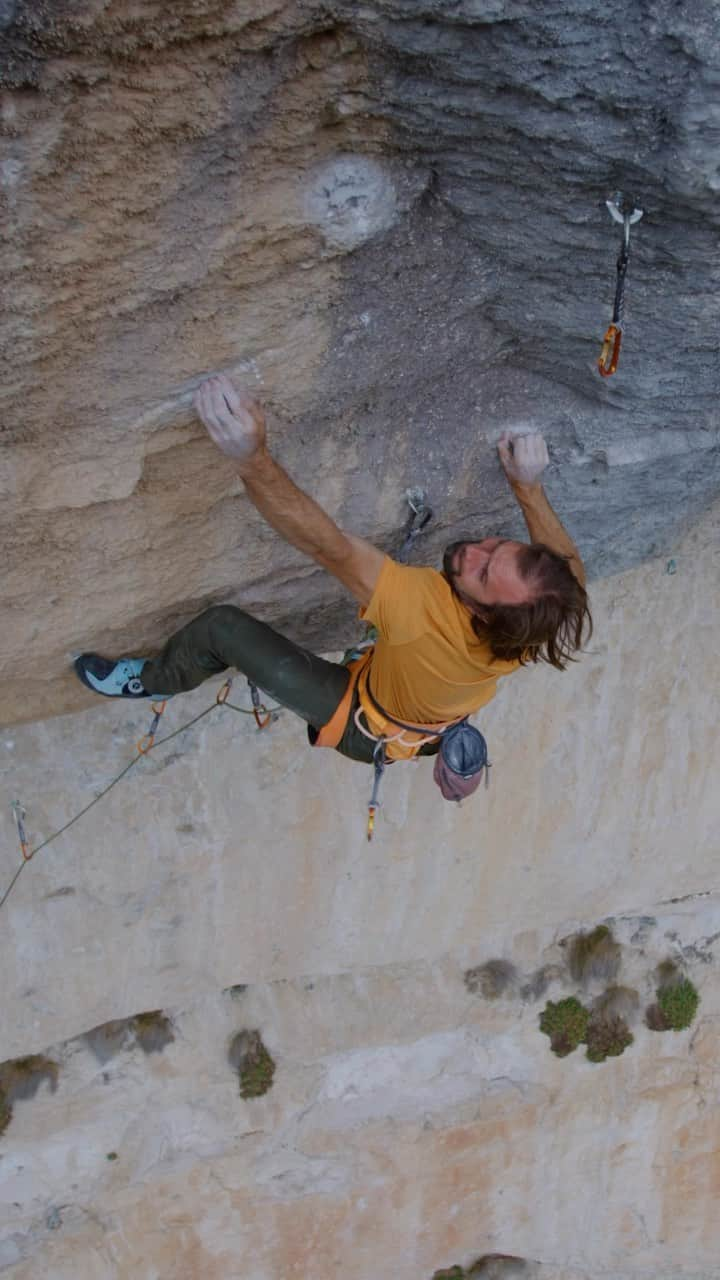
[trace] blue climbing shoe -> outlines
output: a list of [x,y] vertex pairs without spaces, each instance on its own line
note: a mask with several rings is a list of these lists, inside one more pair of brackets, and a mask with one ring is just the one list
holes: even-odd
[[108,660],[96,654],[81,654],[74,662],[75,672],[84,685],[96,693],[109,697],[142,698],[163,696],[149,693],[143,686],[140,674],[147,659],[141,658],[123,658],[117,661]]

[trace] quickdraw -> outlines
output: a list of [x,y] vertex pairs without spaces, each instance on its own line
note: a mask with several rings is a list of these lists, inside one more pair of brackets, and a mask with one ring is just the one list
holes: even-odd
[[[259,730],[266,728],[271,722],[273,718],[273,711],[268,709],[262,701],[258,687],[248,678],[247,683],[251,698],[253,716]],[[217,694],[216,701],[217,705],[223,705],[227,702],[233,683],[233,677],[228,677]]]
[[144,755],[152,749],[155,740],[155,736],[161,718],[167,706],[167,699],[158,704],[152,702],[151,707],[153,713],[153,717],[148,732],[137,742],[137,749],[140,755]]
[[373,753],[374,778],[371,798],[368,806],[367,835],[368,843],[373,839],[376,812],[381,807],[380,794],[381,785],[386,765],[385,739],[381,737],[377,741]]
[[29,861],[32,856],[32,852],[27,837],[24,821],[26,814],[26,810],[19,801],[14,800],[11,805],[17,829],[22,856],[24,861]]
[[258,688],[249,678],[247,682],[250,691],[254,718],[258,729],[261,730],[267,727],[270,723],[272,718],[272,714],[261,700]]
[[404,540],[397,557],[399,562],[404,563],[407,559],[417,537],[422,534],[434,513],[428,504],[426,492],[422,488],[414,487],[406,490],[405,495],[410,511],[403,532]]
[[605,201],[611,218],[623,227],[621,246],[616,266],[617,276],[612,321],[605,334],[598,365],[601,376],[606,377],[613,375],[618,367],[622,337],[622,325],[624,309],[624,290],[629,257],[630,228],[642,218],[643,210],[635,207],[631,209],[624,203],[622,195],[618,193],[613,199]]

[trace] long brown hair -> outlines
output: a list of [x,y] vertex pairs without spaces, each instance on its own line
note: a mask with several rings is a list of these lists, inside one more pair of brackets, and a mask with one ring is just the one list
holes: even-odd
[[518,567],[522,577],[534,588],[534,598],[527,603],[512,605],[480,605],[461,597],[472,614],[472,626],[478,637],[489,641],[494,657],[522,664],[543,661],[560,670],[566,669],[568,663],[576,660],[574,655],[591,636],[593,627],[587,593],[570,569],[569,560],[542,543],[523,544],[518,553]]

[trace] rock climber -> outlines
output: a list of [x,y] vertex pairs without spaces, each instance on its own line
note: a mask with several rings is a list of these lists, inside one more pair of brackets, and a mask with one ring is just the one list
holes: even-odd
[[[220,373],[202,382],[194,398],[195,410],[217,447],[232,459],[251,501],[276,532],[338,579],[359,601],[362,619],[376,629],[375,644],[348,665],[324,659],[299,646],[233,604],[211,606],[171,637],[157,658],[130,657],[114,661],[88,652],[75,661],[76,674],[88,688],[107,697],[162,698],[192,689],[208,678],[232,666],[307,723],[312,744],[332,747],[349,758],[372,764],[381,739],[389,761],[437,753],[445,734],[490,701],[500,678],[540,659],[563,671],[592,627],[582,562],[576,547],[552,509],[539,480],[550,459],[541,433],[505,434],[498,443],[499,460],[523,514],[531,543],[495,537],[453,542],[444,552],[443,570],[399,564],[368,541],[341,530],[314,500],[298,488],[268,450],[263,408]],[[438,758],[434,775],[447,798],[460,798],[456,788],[446,792]]]

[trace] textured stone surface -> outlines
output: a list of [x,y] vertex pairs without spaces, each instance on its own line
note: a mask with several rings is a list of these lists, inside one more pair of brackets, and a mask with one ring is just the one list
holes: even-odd
[[[323,649],[342,644],[352,631],[351,613],[335,586],[268,534],[191,416],[191,392],[204,371],[223,366],[261,393],[274,409],[273,440],[290,469],[348,526],[391,548],[403,519],[403,489],[424,482],[438,514],[428,556],[461,531],[519,529],[491,447],[504,426],[545,429],[555,462],[548,484],[595,574],[620,569],[668,546],[718,491],[717,332],[717,94],[720,47],[715,5],[678,3],[536,6],[525,3],[339,3],[185,0],[173,5],[16,0],[0,12],[4,272],[1,505],[6,562],[0,704],[5,722],[84,705],[67,671],[71,653],[85,647],[124,651],[158,645],[170,627],[212,600],[239,600]],[[647,209],[633,242],[622,371],[605,383],[593,367],[612,302],[617,238],[603,201],[620,188]]]
[[[537,1261],[541,1280],[717,1280],[718,936],[717,682],[708,680],[719,626],[718,510],[674,549],[675,574],[663,558],[596,585],[596,638],[581,664],[565,675],[537,669],[508,680],[484,717],[494,763],[492,788],[459,809],[435,798],[426,761],[390,777],[373,846],[364,840],[368,771],[304,746],[302,725],[287,714],[260,736],[249,721],[220,710],[157,751],[72,829],[29,862],[0,915],[0,963],[4,977],[2,1060],[41,1051],[60,1065],[56,1089],[19,1102],[0,1144],[0,1260],[13,1280],[129,1279],[311,1280],[429,1280],[435,1270],[501,1251]],[[102,706],[2,734],[2,793],[23,799],[34,842],[70,818],[125,764],[148,719],[136,707]],[[569,974],[570,938],[605,922],[622,948],[614,984],[636,993],[640,1014],[654,998],[659,963],[673,956],[701,991],[699,1017],[686,1033],[655,1033],[634,1017],[634,1043],[621,1057],[594,1067],[580,1050],[556,1060],[537,1024],[544,1002],[579,992],[588,1003],[601,998],[606,977],[589,973],[581,990]],[[244,1103],[227,1051],[242,1030],[258,1030],[277,1067],[269,1093]],[[162,1010],[168,1021],[159,1047],[144,1052],[131,1020],[145,1010]],[[166,732],[212,703],[213,684],[171,705]],[[0,811],[3,887],[18,863],[14,829],[7,804]],[[467,975],[511,974],[502,990]]]
[[[306,749],[302,727],[286,715],[262,738],[245,719],[219,710],[151,756],[81,821],[28,864],[0,915],[3,1010],[0,1064],[39,1053],[59,1069],[21,1099],[0,1142],[0,1266],[12,1280],[421,1280],[494,1251],[528,1258],[541,1280],[717,1280],[718,1092],[718,628],[717,207],[720,41],[713,3],[531,5],[527,0],[386,0],[378,2],[0,0],[0,224],[3,244],[0,505],[4,559],[0,688],[0,891],[20,858],[8,801],[22,799],[33,844],[67,822],[123,768],[148,724],[147,708],[92,704],[66,672],[75,649],[144,650],[207,602],[233,599],[326,651],[356,634],[352,607],[337,588],[264,528],[189,412],[193,389],[206,370],[225,367],[268,401],[279,458],[346,526],[396,548],[406,486],[424,483],[437,513],[424,558],[461,532],[522,530],[493,456],[502,428],[544,429],[554,459],[547,486],[594,573],[595,640],[578,668],[516,675],[484,715],[494,766],[492,789],[461,809],[441,804],[423,762],[393,774],[372,847],[364,839],[367,771]],[[569,996],[568,938],[605,921],[623,947],[620,974],[636,1041],[620,1058],[593,1067],[582,1053],[556,1060],[536,1024],[545,1000]],[[594,364],[612,303],[618,237],[603,202],[620,188],[647,211],[633,236],[625,345],[618,377],[602,382]],[[688,1032],[657,1034],[643,1024],[659,960],[676,958],[701,991],[699,1018]],[[277,1067],[269,1093],[244,1101],[227,1055],[239,1032],[258,1030]],[[209,706],[214,686],[170,704],[165,732]],[[10,723],[70,709],[78,713],[30,726]],[[582,998],[603,998],[594,978]]]

